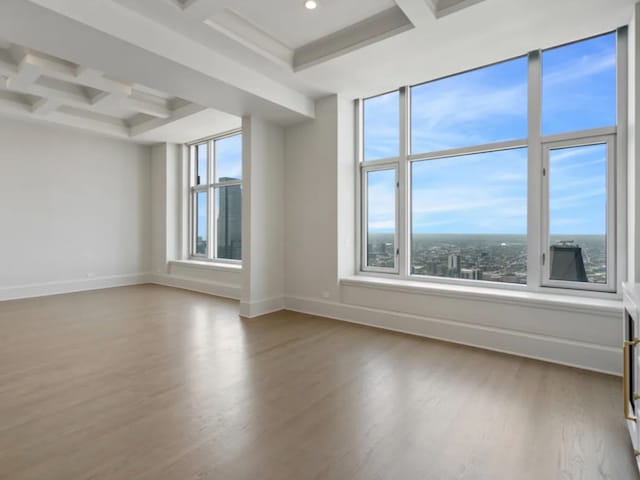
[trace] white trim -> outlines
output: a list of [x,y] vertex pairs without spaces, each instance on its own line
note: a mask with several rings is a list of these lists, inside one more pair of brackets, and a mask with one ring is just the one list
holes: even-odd
[[240,300],[241,286],[205,280],[201,280],[173,274],[157,273],[150,275],[150,282],[155,284],[187,290],[235,300]]
[[240,305],[239,312],[240,316],[247,318],[253,318],[272,313],[283,310],[285,307],[285,301],[283,297],[274,297],[266,299],[250,302],[241,302]]
[[527,204],[527,288],[532,291],[540,291],[542,281],[542,228],[543,219],[542,208],[542,151],[541,138],[542,106],[541,102],[542,90],[542,76],[541,51],[531,51],[528,56],[528,110],[529,122],[528,127]]
[[135,285],[150,283],[150,276],[146,273],[133,273],[128,274],[69,280],[38,283],[6,287],[0,287],[0,301],[20,299],[54,295],[101,289]]
[[224,132],[218,134],[212,135],[199,139],[191,141],[186,143],[185,146],[189,147],[209,142],[209,141],[216,140],[236,135],[242,133],[242,128],[235,128],[234,129]]
[[464,156],[483,153],[489,153],[498,151],[518,149],[527,147],[528,142],[527,139],[515,139],[517,140],[495,142],[493,143],[456,148],[431,152],[408,155],[406,157],[410,162]]
[[608,127],[604,127],[592,129],[568,132],[557,134],[553,134],[545,136],[541,136],[541,140],[543,144],[560,142],[570,140],[588,139],[592,137],[615,135],[619,132],[617,126],[610,126]]
[[222,262],[206,260],[172,260],[168,262],[169,266],[175,265],[177,266],[194,268],[206,270],[218,270],[228,272],[242,272],[242,264],[239,262]]
[[388,292],[415,293],[447,297],[456,300],[461,298],[486,302],[493,304],[497,303],[549,308],[556,310],[560,310],[590,314],[621,315],[622,309],[621,299],[604,299],[582,296],[553,293],[542,293],[523,290],[503,290],[490,287],[451,285],[446,285],[439,283],[433,283],[409,281],[401,281],[394,279],[372,278],[362,277],[340,279],[340,285],[370,288]]
[[395,312],[374,309],[303,297],[286,297],[285,305],[288,310],[399,332],[505,353],[588,370],[621,376],[620,360],[621,349],[617,348],[541,335],[451,321]]
[[627,168],[628,160],[628,147],[629,99],[629,66],[628,27],[624,26],[617,30],[617,113],[616,158],[616,191],[615,202],[617,242],[615,246],[616,250],[616,269],[617,277],[616,290],[621,293],[623,280],[628,279],[627,265],[628,247],[628,230],[627,182],[628,174]]

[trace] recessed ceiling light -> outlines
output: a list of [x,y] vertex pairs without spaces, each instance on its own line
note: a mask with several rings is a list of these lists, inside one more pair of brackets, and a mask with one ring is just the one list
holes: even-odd
[[313,10],[317,8],[318,4],[316,0],[306,0],[304,3],[305,8],[309,10]]

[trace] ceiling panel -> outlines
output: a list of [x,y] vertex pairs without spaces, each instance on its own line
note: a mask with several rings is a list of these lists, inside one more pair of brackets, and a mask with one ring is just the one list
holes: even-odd
[[19,115],[142,142],[158,142],[170,139],[191,139],[218,133],[217,126],[227,130],[240,124],[240,118],[211,109],[145,86],[115,79],[99,71],[16,44],[0,41],[0,114]]
[[307,10],[304,6],[304,0],[266,0],[262,1],[248,0],[234,0],[231,4],[230,9],[288,47],[294,49],[331,34],[395,6],[395,2],[391,0],[318,0],[318,7],[314,10]]

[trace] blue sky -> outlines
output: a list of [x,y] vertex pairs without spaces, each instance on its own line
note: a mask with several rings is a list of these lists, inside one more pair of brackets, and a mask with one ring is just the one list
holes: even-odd
[[216,158],[216,170],[217,182],[222,178],[229,178],[242,179],[242,136],[239,134],[230,137],[226,137],[215,142]]
[[[242,179],[242,135],[238,134],[215,141],[216,181],[220,181],[221,178],[227,178]],[[197,236],[206,239],[207,237],[207,209],[208,195],[205,191],[197,195]],[[207,159],[207,144],[198,145],[197,158],[197,166],[199,175],[206,177]],[[207,179],[203,179],[200,183],[206,183]]]
[[199,192],[197,195],[197,237],[200,237],[206,240],[208,236],[207,231],[207,212],[208,192]]
[[[413,163],[412,221],[414,233],[495,233],[526,234],[527,149],[514,150]],[[527,137],[527,61],[524,57],[412,88],[411,123],[412,153],[421,153]],[[615,33],[543,52],[543,135],[615,125],[616,103],[615,71],[616,59]],[[593,146],[552,151],[550,170],[550,225],[552,234],[604,234],[605,228],[606,147]],[[364,151],[366,160],[397,156],[399,151],[398,94],[392,93],[365,101]],[[377,175],[369,179],[369,219],[371,232],[391,232],[394,225],[394,198],[388,175]]]

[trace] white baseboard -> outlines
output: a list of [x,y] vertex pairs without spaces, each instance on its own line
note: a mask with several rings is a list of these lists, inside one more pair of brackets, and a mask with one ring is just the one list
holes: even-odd
[[149,282],[149,275],[144,273],[130,274],[60,281],[5,287],[0,287],[0,301],[46,296],[92,290],[125,286],[143,284]]
[[289,310],[405,333],[491,350],[593,371],[621,376],[622,351],[617,348],[521,332],[424,317],[408,314],[386,311],[316,299],[297,297],[285,297],[285,308]]
[[[477,347],[599,372],[621,376],[621,349],[612,347],[510,330],[394,312],[303,297],[277,297],[254,302],[240,302],[240,315],[252,318],[284,309],[405,333]],[[146,274],[142,273],[24,285],[9,287],[0,287],[0,301],[43,296],[150,283],[185,289],[227,298],[240,299],[241,286],[202,281],[168,274]]]
[[285,301],[283,297],[274,297],[272,298],[251,302],[240,302],[240,316],[247,318],[253,318],[282,310],[285,308]]
[[236,300],[240,300],[241,287],[234,285],[195,279],[171,274],[157,273],[149,275],[149,281],[156,284],[188,290]]

